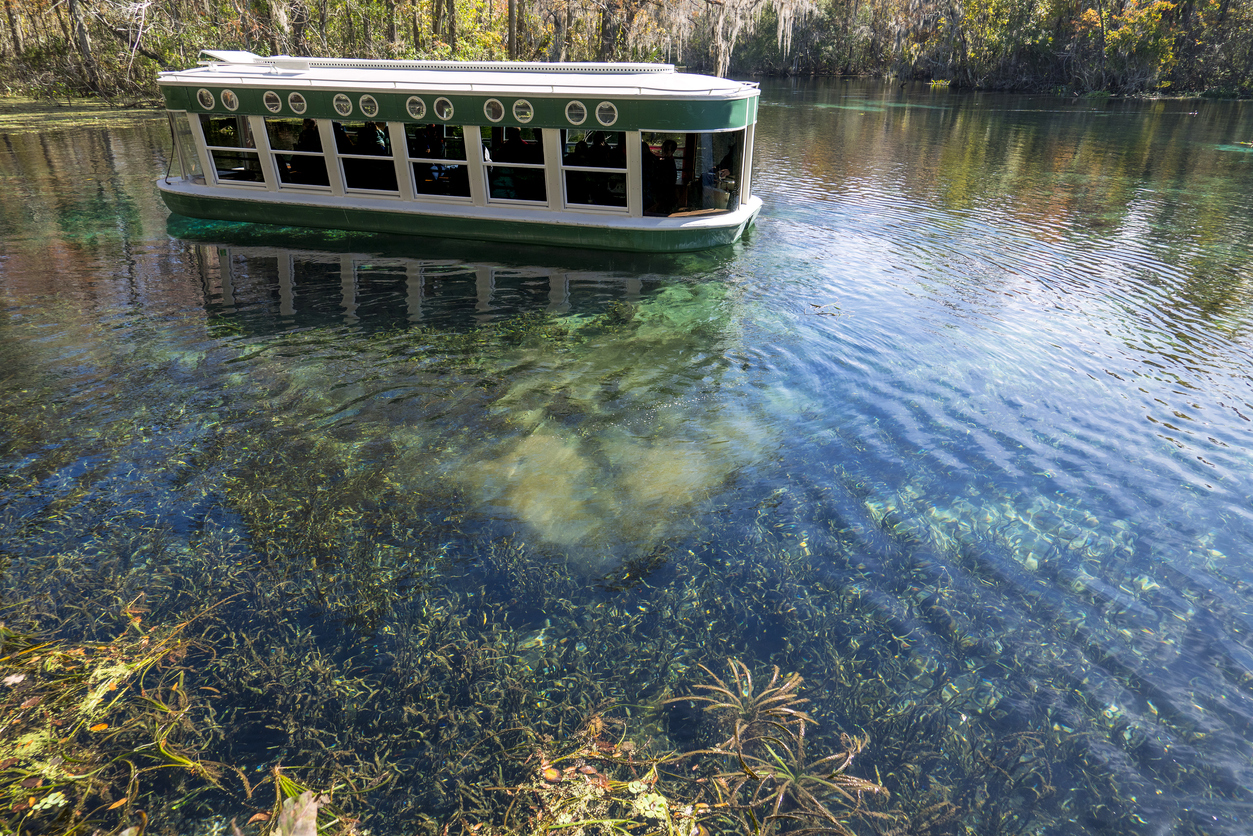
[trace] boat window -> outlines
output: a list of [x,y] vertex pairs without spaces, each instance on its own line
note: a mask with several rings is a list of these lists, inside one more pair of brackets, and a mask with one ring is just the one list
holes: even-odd
[[471,194],[469,181],[464,132],[462,127],[434,123],[425,125],[409,123],[405,125],[407,150],[416,192],[421,195],[430,195],[469,198]]
[[586,108],[581,101],[570,101],[565,108],[566,119],[573,125],[580,125],[586,120],[587,114]]
[[742,153],[746,133],[742,129],[737,131],[686,133],[641,132],[641,176],[645,215],[679,215],[712,214],[735,210],[739,204],[739,184],[742,180]]
[[206,145],[218,182],[224,184],[260,184],[264,182],[258,154],[247,117],[230,114],[201,114],[200,119]]
[[485,126],[481,128],[484,146],[488,149],[489,159],[487,165],[488,193],[491,200],[538,202],[547,202],[541,129],[509,127],[503,128],[490,128]]
[[220,95],[220,99],[223,106],[228,110],[233,112],[239,109],[239,100],[236,94],[230,90],[223,90]]
[[570,206],[587,206],[626,207],[626,134],[622,132],[562,130],[562,165],[566,204]]
[[266,118],[265,122],[268,141],[281,184],[290,185],[329,187],[328,172],[317,122],[313,119],[274,119]]
[[200,88],[197,92],[197,100],[201,107],[207,110],[213,109],[216,105],[216,101],[212,92],[205,88]]
[[169,116],[176,149],[176,158],[179,163],[179,172],[183,179],[203,182],[204,176],[200,158],[193,136],[188,114],[170,112]]
[[435,113],[438,118],[445,121],[451,119],[454,113],[454,109],[452,104],[447,98],[441,97],[436,99],[434,106]]
[[277,113],[281,111],[282,107],[282,100],[278,93],[274,91],[266,91],[263,96],[263,103],[267,110],[273,113]]
[[426,111],[426,106],[425,102],[422,98],[415,96],[410,96],[406,103],[407,111],[412,118],[419,120],[425,117]]
[[392,158],[392,151],[386,123],[371,121],[357,122],[332,122],[332,130],[343,171],[345,188],[351,190],[398,192],[395,170]]
[[333,98],[333,108],[342,116],[348,116],[352,114],[353,106],[351,99],[343,93],[338,93]]
[[521,99],[514,102],[512,109],[513,115],[516,120],[523,123],[529,123],[534,115],[534,110],[530,102],[526,100]]
[[505,110],[503,104],[498,100],[493,98],[487,100],[484,105],[484,115],[492,122],[499,122],[504,118]]
[[607,127],[612,125],[617,121],[618,113],[616,106],[612,102],[605,101],[597,105],[596,112],[596,117],[600,124]]
[[372,95],[362,95],[358,101],[358,105],[363,115],[370,118],[377,116],[379,108],[377,101]]
[[288,95],[288,106],[296,114],[303,114],[307,108],[307,102],[303,95],[298,92],[293,92]]

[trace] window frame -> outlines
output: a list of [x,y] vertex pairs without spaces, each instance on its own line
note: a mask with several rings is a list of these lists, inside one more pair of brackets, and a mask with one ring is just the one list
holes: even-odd
[[[264,134],[266,146],[275,176],[275,186],[277,191],[304,193],[325,194],[333,192],[330,165],[322,138],[320,123],[328,120],[314,119],[323,150],[319,152],[309,152],[274,148],[270,140],[269,122],[303,122],[307,117],[293,117],[261,117],[265,129]],[[326,173],[328,184],[311,184],[288,182],[283,179],[278,163],[279,155],[314,157],[322,158]]]
[[[212,185],[259,190],[265,190],[270,187],[266,173],[266,164],[256,143],[256,138],[249,115],[227,112],[217,113],[207,112],[197,114],[198,118],[190,121],[192,125],[199,148],[204,150],[209,165],[204,167],[205,177],[212,171]],[[204,120],[215,117],[239,120],[248,126],[248,134],[252,141],[253,145],[227,146],[209,145],[204,128]],[[261,176],[261,180],[224,180],[218,175],[219,170],[214,155],[215,151],[250,154],[257,159],[257,173]]]
[[[553,129],[524,127],[518,130],[528,130],[540,133],[544,156],[539,163],[506,162],[484,159],[482,179],[484,199],[484,205],[497,206],[506,206],[531,209],[552,209],[554,192],[551,177],[550,159],[548,155],[552,140],[545,132]],[[538,170],[542,173],[542,181],[544,188],[544,198],[535,200],[516,198],[492,197],[492,172],[498,168]],[[480,146],[490,154],[490,144],[484,141],[482,132],[497,129],[505,130],[499,125],[490,124],[479,126],[478,132]]]
[[[334,140],[334,126],[337,122],[342,128],[344,123],[364,125],[368,121],[384,127],[384,133],[391,148],[391,154],[379,155],[348,153],[339,151],[337,142],[332,142],[332,152],[338,163],[339,174],[344,194],[389,199],[402,199],[406,197],[401,185],[403,181],[396,173],[396,161],[395,146],[390,129],[390,123],[372,119],[359,119],[351,120],[345,119],[327,120],[328,128]],[[349,185],[348,169],[343,165],[346,160],[357,160],[390,163],[396,183],[396,189],[370,189]]]
[[[601,128],[574,127],[557,129],[557,136],[559,143],[558,154],[558,175],[560,187],[560,208],[564,211],[574,211],[595,214],[631,215],[631,199],[630,152],[632,131],[613,131]],[[596,166],[567,165],[565,152],[569,133],[579,133],[589,135],[596,132],[622,134],[623,167],[619,168]],[[591,203],[574,203],[569,200],[567,172],[614,174],[623,176],[623,202],[622,206]],[[638,133],[636,143],[638,145]]]
[[[404,137],[404,160],[413,200],[424,202],[430,201],[468,205],[474,204],[474,168],[470,163],[471,152],[470,143],[467,138],[471,130],[478,134],[477,126],[456,125],[446,122],[426,122],[409,121],[397,124]],[[422,127],[434,126],[446,131],[449,128],[460,128],[462,132],[463,159],[416,157],[410,155],[408,141],[409,137],[407,128],[411,125]],[[469,195],[454,195],[432,194],[418,191],[416,173],[413,163],[440,165],[460,165],[466,170]]]

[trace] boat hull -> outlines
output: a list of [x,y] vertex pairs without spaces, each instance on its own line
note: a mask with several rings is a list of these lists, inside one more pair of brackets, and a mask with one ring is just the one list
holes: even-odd
[[750,197],[742,207],[733,212],[685,218],[651,218],[597,217],[582,213],[544,213],[522,209],[460,206],[453,210],[437,204],[397,205],[396,201],[366,198],[334,198],[322,195],[281,197],[270,191],[245,194],[178,180],[158,180],[158,186],[168,209],[177,214],[195,218],[385,233],[428,237],[638,252],[680,252],[704,249],[734,243],[755,219],[762,205],[760,198]]

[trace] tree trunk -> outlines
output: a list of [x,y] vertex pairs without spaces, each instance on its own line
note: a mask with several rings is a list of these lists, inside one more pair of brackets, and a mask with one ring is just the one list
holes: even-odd
[[272,54],[281,54],[286,52],[290,49],[291,37],[291,26],[287,9],[282,0],[271,0],[268,9],[271,48]]
[[68,9],[74,34],[74,41],[79,52],[88,84],[91,89],[100,92],[99,79],[87,29],[82,19],[82,10],[77,0],[68,0]]
[[396,18],[396,5],[395,0],[385,0],[386,30],[386,38],[389,45],[393,45],[397,44],[398,38]]
[[517,58],[517,50],[516,46],[517,34],[517,0],[508,0],[508,56],[511,60]]
[[308,6],[302,0],[298,0],[292,7],[292,16],[291,47],[296,55],[305,55],[309,54],[305,39],[305,33],[310,19]]
[[598,50],[598,60],[603,62],[613,60],[616,53],[621,23],[620,16],[621,10],[618,0],[608,0],[602,8],[600,26],[600,40]]
[[24,51],[24,41],[21,27],[14,4],[13,0],[5,0],[6,13],[16,57],[20,57]]

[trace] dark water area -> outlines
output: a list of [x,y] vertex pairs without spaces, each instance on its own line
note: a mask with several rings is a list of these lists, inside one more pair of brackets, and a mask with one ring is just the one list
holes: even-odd
[[[1246,102],[1089,100],[965,93],[864,82],[765,83],[755,154],[762,218],[738,246],[676,257],[542,250],[188,220],[168,215],[154,188],[171,148],[163,116],[78,124],[0,113],[0,549],[3,603],[64,635],[105,639],[127,628],[120,611],[142,594],[149,623],[180,619],[213,602],[188,679],[214,696],[182,743],[260,782],[279,763],[327,786],[374,833],[433,833],[501,819],[509,799],[491,787],[522,784],[565,741],[604,734],[655,754],[712,747],[715,721],[695,703],[666,703],[740,659],[759,681],[773,666],[803,675],[812,754],[839,751],[841,733],[870,740],[849,771],[892,792],[869,805],[887,818],[841,813],[841,826],[862,834],[1247,834],[1253,827],[1253,337],[1253,111]],[[162,773],[148,784],[152,828],[187,833],[268,807],[229,785],[176,806],[188,787]],[[699,756],[657,784],[690,799],[718,783]],[[778,830],[840,831],[798,802]],[[745,832],[730,815],[705,820],[712,833]]]

